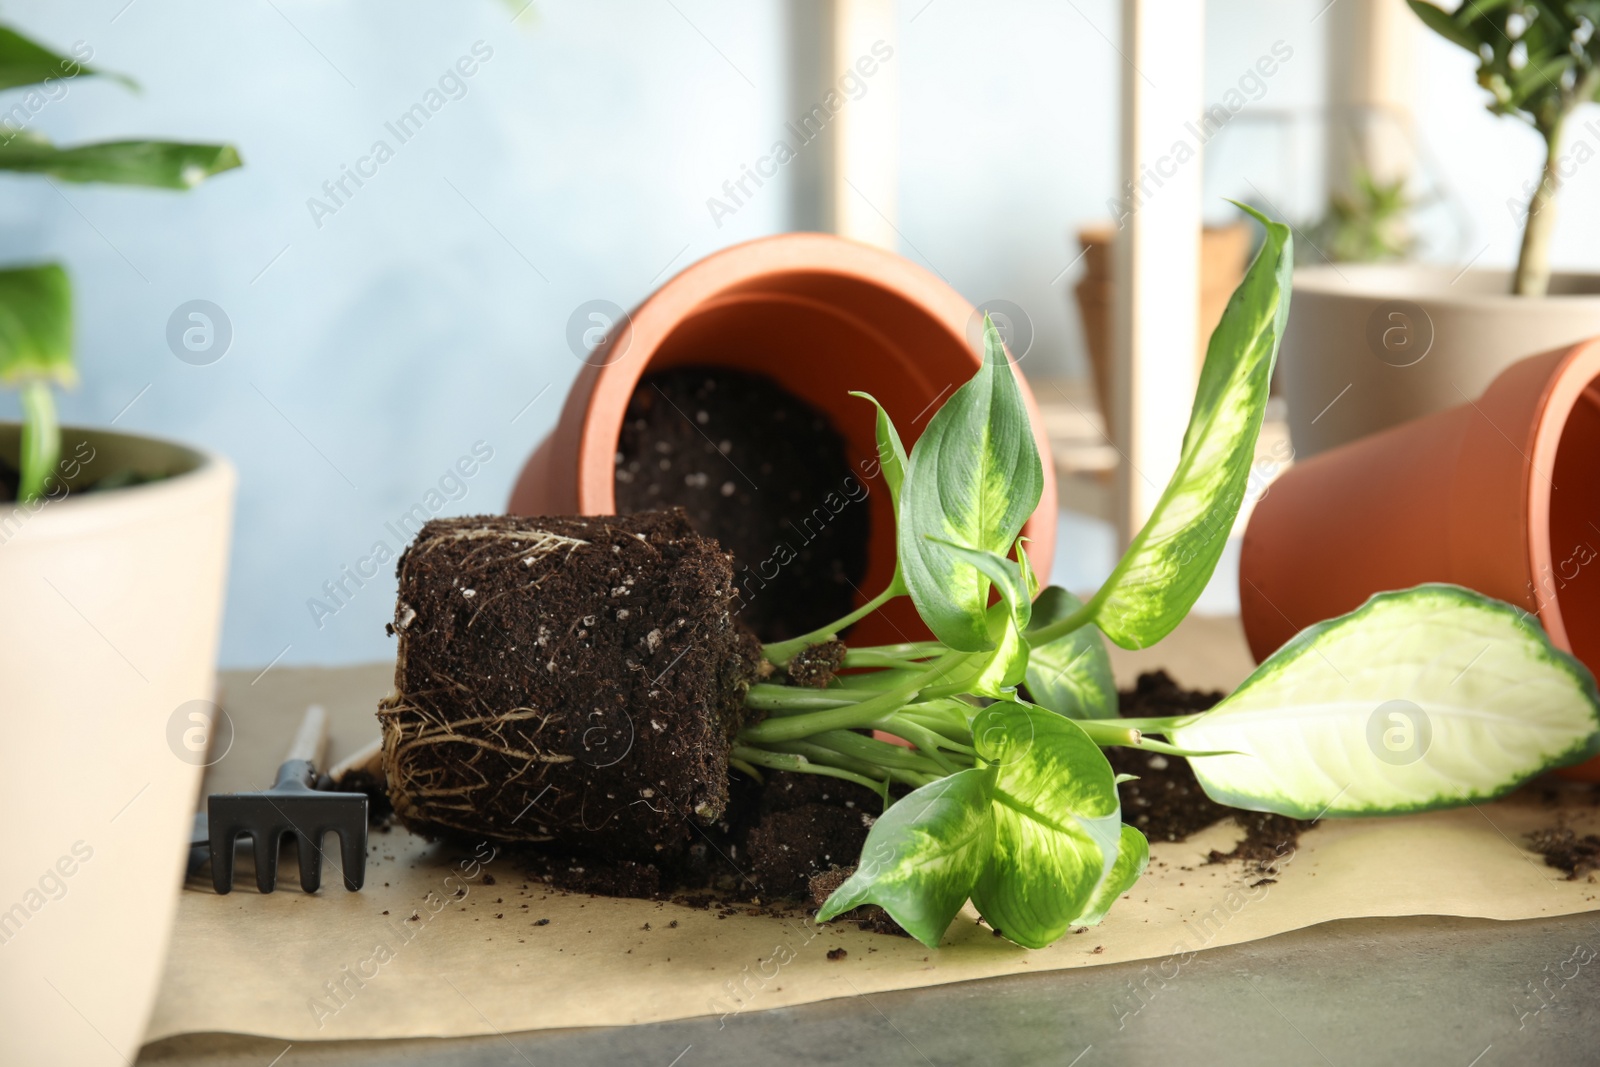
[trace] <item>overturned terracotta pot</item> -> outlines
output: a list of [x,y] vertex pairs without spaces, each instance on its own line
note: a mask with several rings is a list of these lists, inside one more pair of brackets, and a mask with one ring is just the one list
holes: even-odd
[[[851,470],[868,476],[871,540],[860,602],[885,587],[893,574],[895,543],[891,498],[877,471],[873,407],[847,394],[853,390],[869,392],[885,405],[909,449],[941,402],[982,365],[970,304],[945,282],[897,255],[832,235],[797,233],[758,239],[714,254],[690,266],[651,295],[593,352],[572,387],[555,430],[527,460],[507,508],[512,514],[610,514],[615,512],[615,457],[627,405],[643,374],[683,366],[715,366],[763,374],[826,415],[845,440]],[[1047,577],[1054,551],[1057,510],[1055,478],[1042,420],[1025,379],[1017,372],[1044,465],[1044,496],[1025,529],[1031,561]],[[856,626],[851,640],[867,644],[922,639],[928,635],[908,600],[900,599]]]
[[[1373,593],[1431,582],[1456,583],[1536,613],[1554,643],[1600,673],[1600,338],[1522,360],[1499,374],[1479,398],[1325,452],[1290,468],[1257,505],[1244,538],[1240,568],[1241,613],[1251,650],[1259,661],[1305,627],[1354,609]],[[1600,759],[1562,773],[1600,781]]]

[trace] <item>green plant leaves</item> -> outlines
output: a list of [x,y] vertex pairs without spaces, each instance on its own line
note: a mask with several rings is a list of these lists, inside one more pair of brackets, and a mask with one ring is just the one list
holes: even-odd
[[58,54],[5,26],[0,26],[0,90],[85,75],[99,75],[112,78],[131,88],[137,88],[136,83],[122,75],[110,74],[87,67],[76,59]]
[[1452,15],[1426,0],[1408,0],[1408,5],[1424,24],[1441,36],[1474,54],[1478,55],[1479,40],[1464,26],[1458,23]]
[[1124,824],[1121,828],[1119,847],[1116,860],[1111,870],[1096,888],[1083,912],[1075,922],[1079,925],[1094,925],[1103,920],[1117,899],[1137,882],[1147,868],[1149,859],[1149,844],[1143,833],[1134,827]]
[[1531,0],[1513,3],[1506,0],[1473,0],[1448,13],[1436,4],[1410,0],[1409,7],[1433,31],[1477,57],[1477,83],[1490,92],[1489,111],[1519,117],[1540,131],[1555,152],[1562,124],[1577,105],[1594,98],[1600,87],[1600,42],[1593,33],[1600,10],[1592,0]]
[[969,896],[991,926],[1019,945],[1043,948],[1072,926],[1098,922],[1112,902],[1136,880],[1148,861],[1148,847],[1139,831],[1122,827],[1114,776],[1101,750],[1074,722],[1048,711],[1002,700],[974,713],[971,732],[982,764],[921,787],[894,804],[871,829],[857,870],[830,896],[816,918],[823,922],[864,903],[878,903],[920,942],[933,948]]
[[1267,229],[1263,246],[1234,294],[1210,340],[1177,469],[1149,519],[1093,601],[1096,622],[1107,637],[1126,648],[1146,647],[1167,635],[1187,614],[1212,576],[1247,490],[1255,444],[1264,415],[1273,365],[1288,313],[1293,260],[1290,228],[1240,204]]
[[880,815],[868,836],[856,871],[828,898],[816,917],[820,923],[868,902],[882,906],[907,932],[929,947],[934,947],[969,896],[982,864],[993,849],[994,829],[988,793],[993,771],[974,767],[916,789]]
[[998,698],[1011,692],[1024,678],[1029,649],[1021,634],[1031,618],[1032,604],[1030,581],[1031,573],[1024,560],[1014,561],[994,552],[972,549],[939,539],[932,538],[957,558],[973,566],[994,584],[1002,599],[1001,610],[990,608],[987,615],[989,632],[995,643],[995,650],[987,654],[988,660],[968,687],[970,694]]
[[184,190],[193,187],[208,177],[242,165],[236,149],[227,145],[140,141],[108,142],[61,148],[33,135],[19,134],[0,144],[0,169],[49,175],[66,181],[123,184]]
[[1021,392],[996,329],[985,319],[985,363],[971,380],[959,388],[932,418],[907,460],[898,519],[898,552],[904,581],[922,619],[942,642],[953,649],[974,652],[995,647],[986,616],[990,581],[981,571],[929,537],[976,549],[1006,554],[1039,501],[1043,485],[1043,471]]
[[[1031,645],[1026,670],[1026,683],[1033,702],[1059,714],[1076,719],[1114,718],[1118,711],[1118,698],[1110,662],[1101,632],[1092,624],[1086,624],[1052,641]],[[1064,621],[1084,606],[1079,599],[1061,587],[1050,586],[1043,591],[1033,605],[1031,619],[1027,624],[1030,634],[1051,624]]]
[[1269,658],[1227,699],[1189,725],[1168,732],[1179,747],[1237,752],[1196,759],[1191,764],[1207,794],[1221,803],[1302,818],[1367,815],[1432,809],[1498,797],[1551,767],[1582,760],[1600,751],[1600,712],[1593,678],[1577,660],[1553,647],[1536,621],[1508,605],[1453,585],[1424,585],[1407,591],[1377,594],[1356,611],[1307,629]]
[[0,270],[0,381],[10,385],[39,378],[70,386],[77,381],[72,362],[71,288],[67,274],[58,264],[46,264]]
[[870,401],[876,409],[875,433],[879,466],[896,506],[900,499],[905,467],[907,463],[907,454],[900,437],[887,412],[879,402],[869,393],[852,391],[849,395]]
[[1114,872],[1121,836],[1120,808],[1112,771],[1102,751],[1072,721],[1049,712],[1012,703],[998,703],[979,713],[972,726],[979,755],[993,763],[996,773],[992,794],[995,828],[994,849],[971,894],[974,904],[987,922],[1011,940],[1026,947],[1040,948],[1057,939],[1089,912],[1098,889]]

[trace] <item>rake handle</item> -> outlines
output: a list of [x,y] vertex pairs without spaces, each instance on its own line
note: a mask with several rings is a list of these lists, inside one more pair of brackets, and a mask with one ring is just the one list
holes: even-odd
[[298,731],[284,757],[284,762],[303,761],[315,764],[321,761],[328,737],[328,716],[322,705],[310,705],[306,710]]

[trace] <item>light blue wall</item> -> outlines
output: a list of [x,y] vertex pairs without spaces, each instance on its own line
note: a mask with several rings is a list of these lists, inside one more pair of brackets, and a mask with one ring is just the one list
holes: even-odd
[[[551,426],[579,365],[563,340],[570,311],[592,297],[632,305],[675,269],[728,243],[787,228],[785,177],[717,229],[704,202],[779,122],[786,77],[778,6],[682,0],[666,3],[544,3],[512,25],[513,9],[491,0],[373,5],[282,0],[234,4],[142,0],[94,3],[10,3],[4,16],[60,48],[86,40],[98,65],[138,76],[142,95],[83,79],[36,117],[35,128],[62,142],[138,134],[236,142],[247,165],[185,195],[0,178],[0,245],[11,258],[62,258],[77,282],[78,349],[84,385],[63,402],[65,420],[103,424],[150,385],[117,426],[196,442],[231,456],[241,475],[223,652],[224,664],[264,664],[290,645],[283,663],[354,662],[393,654],[382,627],[392,611],[392,565],[318,629],[306,601],[389,534],[383,524],[413,506],[480,440],[494,452],[447,513],[501,510],[520,462]],[[164,341],[170,312],[194,297],[218,303],[233,322],[232,349],[209,367],[180,363]],[[412,140],[402,145],[383,125],[422,97],[479,40],[494,54]],[[397,152],[336,214],[315,225],[305,202],[382,138]],[[11,396],[0,399],[0,417],[16,417]]]

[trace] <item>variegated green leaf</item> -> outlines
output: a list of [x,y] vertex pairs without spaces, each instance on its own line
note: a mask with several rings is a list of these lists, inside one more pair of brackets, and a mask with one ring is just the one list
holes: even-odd
[[934,416],[912,450],[906,468],[898,525],[898,551],[905,584],[924,622],[949,648],[979,652],[995,646],[986,619],[990,581],[980,570],[929,539],[935,537],[977,549],[1006,553],[1041,498],[1044,474],[1021,391],[997,330],[985,319],[985,364]]
[[972,565],[994,583],[1003,601],[988,611],[989,631],[997,644],[993,652],[981,653],[989,658],[968,689],[972,695],[998,698],[1011,693],[1024,679],[1029,649],[1021,634],[1031,618],[1032,604],[1029,594],[1029,574],[1025,562],[1011,560],[998,553],[975,549],[934,538],[960,560]]
[[894,803],[872,826],[855,872],[828,897],[816,918],[820,923],[868,902],[883,907],[902,928],[930,948],[936,947],[946,929],[969,896],[995,839],[989,794],[995,775],[992,769],[975,768],[959,772],[919,788]]
[[[1118,696],[1106,647],[1099,629],[1089,622],[1052,641],[1030,645],[1026,675],[1027,688],[1034,702],[1059,714],[1078,719],[1112,718],[1118,714]],[[1046,587],[1034,604],[1028,630],[1034,631],[1067,618],[1083,606],[1076,596],[1059,587]]]
[[1237,752],[1196,759],[1191,764],[1207,794],[1223,804],[1303,818],[1370,815],[1423,810],[1493,799],[1552,767],[1585,759],[1600,750],[1600,712],[1593,677],[1576,659],[1554,648],[1535,620],[1510,606],[1456,586],[1427,584],[1408,591],[1377,594],[1356,611],[1307,629],[1269,658],[1228,698],[1192,723],[1168,732],[1179,747]]
[[994,817],[994,848],[972,891],[973,902],[988,923],[1005,937],[1030,949],[1048,945],[1094,909],[1097,890],[1113,876],[1121,839],[1120,806],[1112,769],[1098,746],[1073,721],[1047,711],[1001,701],[983,710],[973,721],[973,735],[980,757],[989,762],[997,775],[991,792]]
[[1120,896],[1133,886],[1147,869],[1149,858],[1149,844],[1143,833],[1134,827],[1124,823],[1121,828],[1118,854],[1115,864],[1096,888],[1085,911],[1076,919],[1076,925],[1096,925],[1103,919]]
[[1182,620],[1206,586],[1223,551],[1246,492],[1258,434],[1264,415],[1273,365],[1288,314],[1293,258],[1290,228],[1240,205],[1267,228],[1265,241],[1211,336],[1177,469],[1152,514],[1093,601],[1096,621],[1106,636],[1125,648],[1145,647],[1163,638]]
[[898,507],[907,459],[906,452],[900,437],[887,412],[879,401],[869,393],[852,391],[849,395],[870,401],[876,407],[875,434],[879,466],[894,502]]

